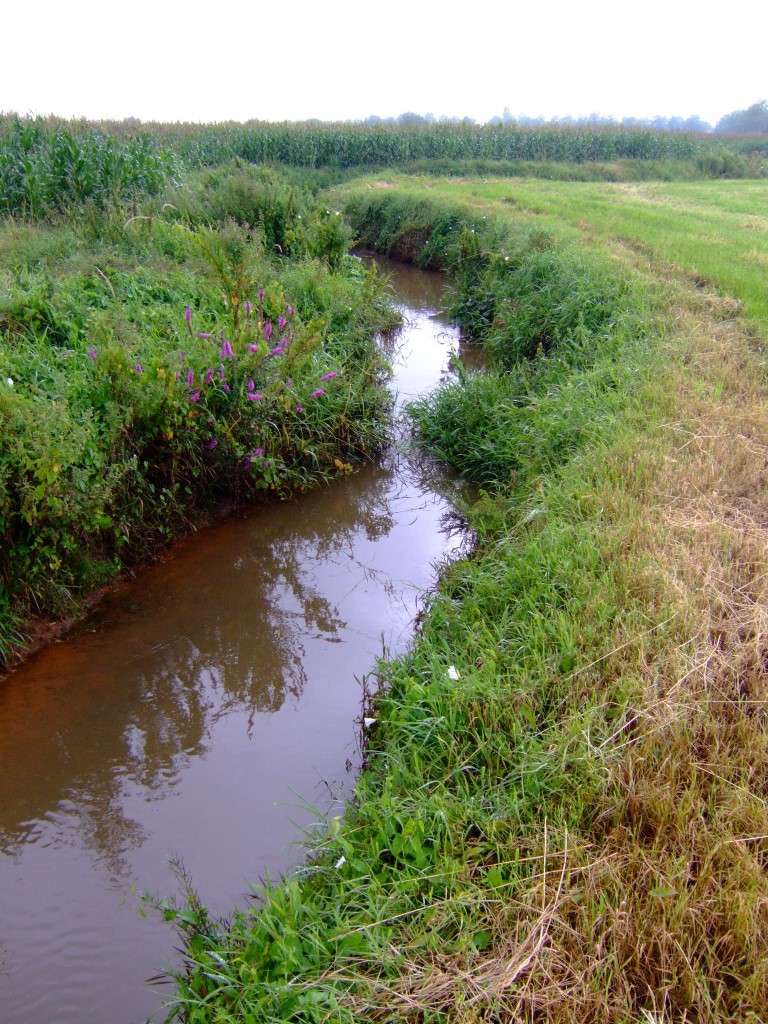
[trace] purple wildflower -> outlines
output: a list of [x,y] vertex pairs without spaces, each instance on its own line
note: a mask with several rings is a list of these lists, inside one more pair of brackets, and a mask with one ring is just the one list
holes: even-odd
[[263,300],[265,296],[265,293],[263,289],[260,289],[258,293],[259,300]]
[[278,330],[281,331],[286,326],[287,320],[285,316],[281,315],[278,320]]
[[247,385],[247,389],[250,393],[251,392],[255,390],[255,384],[253,380],[249,380]]
[[214,374],[214,370],[212,367],[207,370],[204,380],[204,383],[207,385],[212,383]]
[[243,461],[243,470],[248,471],[251,466],[252,460],[262,455],[264,450],[260,447],[252,452],[246,455]]
[[206,449],[214,449],[219,443],[217,438],[212,438],[205,446]]
[[199,400],[200,396],[200,390],[195,390],[189,397],[190,402],[195,403]]
[[225,371],[223,365],[220,365],[218,369],[218,373],[219,379],[223,381],[225,378]]
[[244,304],[245,311],[248,316],[251,314],[253,308],[250,302],[246,300],[245,306]]
[[296,310],[292,306],[288,306],[287,309],[288,315],[291,316],[295,315]]
[[222,386],[222,388],[225,392],[229,393],[231,390],[230,385],[229,385],[225,383]]
[[303,406],[299,405],[297,405],[296,408],[296,412],[299,414],[303,413]]
[[95,346],[91,345],[88,351],[88,357],[91,361],[95,362],[97,357],[96,356],[96,351]]
[[249,392],[247,395],[248,398],[252,400],[259,400],[264,397],[264,393],[260,392]]
[[188,325],[191,321],[192,317],[192,312],[191,308],[188,304],[185,309],[185,319]]
[[336,378],[339,374],[336,372],[329,372],[320,378],[321,381],[327,381]]
[[234,354],[231,344],[227,339],[223,338],[221,347],[220,352],[220,359],[233,358]]
[[249,350],[254,353],[258,351],[259,346],[255,344],[249,344]]
[[194,379],[195,375],[193,370],[191,368],[187,374],[187,384],[191,389],[194,385]]
[[265,339],[268,342],[270,339],[272,333],[273,327],[271,322],[267,321],[265,325],[264,331]]
[[134,368],[136,373],[139,374],[143,374],[143,369],[141,364],[137,363]]
[[326,390],[322,389],[317,389],[311,393],[310,397],[313,398],[319,397],[324,395]]
[[285,383],[286,388],[290,388],[294,385],[292,379],[288,379]]

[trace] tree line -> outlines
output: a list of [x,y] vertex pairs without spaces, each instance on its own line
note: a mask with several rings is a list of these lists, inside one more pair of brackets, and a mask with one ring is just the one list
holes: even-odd
[[[488,123],[533,127],[548,125],[569,127],[648,128],[659,131],[738,133],[768,133],[768,101],[763,100],[753,104],[745,110],[737,110],[723,116],[714,126],[695,113],[687,117],[658,115],[651,118],[627,117],[618,119],[595,112],[589,115],[576,117],[569,115],[546,118],[542,116],[513,115],[506,106],[502,114],[491,117]],[[371,115],[363,122],[368,125],[386,125],[409,126],[421,124],[446,123],[477,124],[474,118],[442,115],[437,117],[432,113],[420,114],[408,110],[397,116],[383,117]]]

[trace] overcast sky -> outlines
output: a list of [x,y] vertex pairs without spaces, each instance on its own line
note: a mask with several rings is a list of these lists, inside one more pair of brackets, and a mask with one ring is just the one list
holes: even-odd
[[585,115],[595,112],[612,116],[698,115],[713,124],[724,114],[768,97],[765,51],[768,5],[762,0],[711,3],[705,0],[645,0],[635,5],[617,0],[545,0],[538,5],[511,0],[466,0],[460,7],[447,0],[328,0],[324,3],[302,0],[186,2],[175,0],[68,0],[5,3],[2,16],[3,54],[0,64],[0,110],[77,117],[176,121],[340,119],[395,116],[405,111],[487,120],[508,106],[513,115]]

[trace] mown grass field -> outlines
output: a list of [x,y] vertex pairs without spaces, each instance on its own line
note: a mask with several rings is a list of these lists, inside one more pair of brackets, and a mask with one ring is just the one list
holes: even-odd
[[541,182],[504,188],[490,183],[471,189],[482,199],[506,203],[537,216],[545,216],[574,227],[591,242],[593,235],[599,240],[624,242],[641,247],[663,272],[665,263],[673,273],[678,267],[692,276],[698,287],[742,300],[747,315],[765,324],[768,317],[768,290],[765,285],[768,264],[768,186],[759,180],[722,183],[700,182],[693,183],[583,184],[578,188],[567,183],[553,184]]
[[527,180],[498,181],[485,179],[455,181],[382,174],[378,179],[414,196],[427,195],[454,198],[476,210],[478,218],[491,215],[526,222],[534,222],[576,242],[596,248],[609,243],[630,245],[651,260],[661,276],[682,271],[700,289],[742,301],[747,317],[765,325],[768,321],[768,289],[765,284],[768,267],[768,185],[765,181],[612,183]]
[[370,712],[377,719],[355,803],[313,846],[308,867],[264,894],[263,904],[224,926],[210,921],[194,898],[182,913],[166,908],[187,935],[189,959],[174,1012],[186,1021],[553,1021],[562,1022],[763,1021],[768,1007],[768,748],[766,726],[768,454],[764,309],[750,255],[764,244],[765,188],[649,186],[648,197],[605,186],[509,182],[375,181],[337,194],[366,242],[454,273],[456,315],[488,340],[493,369],[483,380],[467,375],[415,409],[419,440],[482,482],[487,493],[467,514],[479,540],[472,558],[447,570],[412,654],[380,669],[380,690]]

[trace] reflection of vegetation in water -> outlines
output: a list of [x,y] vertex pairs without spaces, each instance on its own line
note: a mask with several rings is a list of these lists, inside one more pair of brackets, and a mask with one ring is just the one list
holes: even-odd
[[[374,541],[388,535],[395,522],[388,502],[394,490],[393,470],[367,470],[326,491],[321,502],[309,495],[301,509],[286,505],[284,514],[260,516],[249,547],[247,522],[238,528],[242,541],[228,567],[213,549],[206,555],[223,581],[219,590],[204,593],[205,620],[171,642],[159,644],[144,654],[118,648],[121,612],[103,608],[104,631],[75,637],[67,664],[73,678],[111,671],[131,680],[118,699],[98,697],[98,707],[73,708],[71,715],[18,749],[10,747],[11,730],[5,730],[6,749],[0,748],[0,769],[5,777],[21,780],[14,797],[0,806],[0,850],[13,854],[53,817],[60,827],[70,816],[84,843],[104,859],[113,878],[128,876],[127,852],[145,842],[145,830],[125,812],[126,792],[140,788],[144,799],[165,799],[190,758],[205,755],[214,726],[226,715],[240,713],[249,732],[257,715],[275,713],[288,699],[298,701],[309,679],[304,657],[306,640],[321,637],[335,640],[347,625],[333,601],[323,592],[323,565],[352,559],[359,540]],[[36,679],[35,688],[43,720],[51,715],[44,705],[45,679]],[[133,634],[129,628],[123,643],[130,649]],[[99,654],[106,635],[110,653]],[[23,668],[13,684],[25,684]],[[213,594],[226,591],[227,599],[214,599]],[[129,627],[134,613],[126,612]]]

